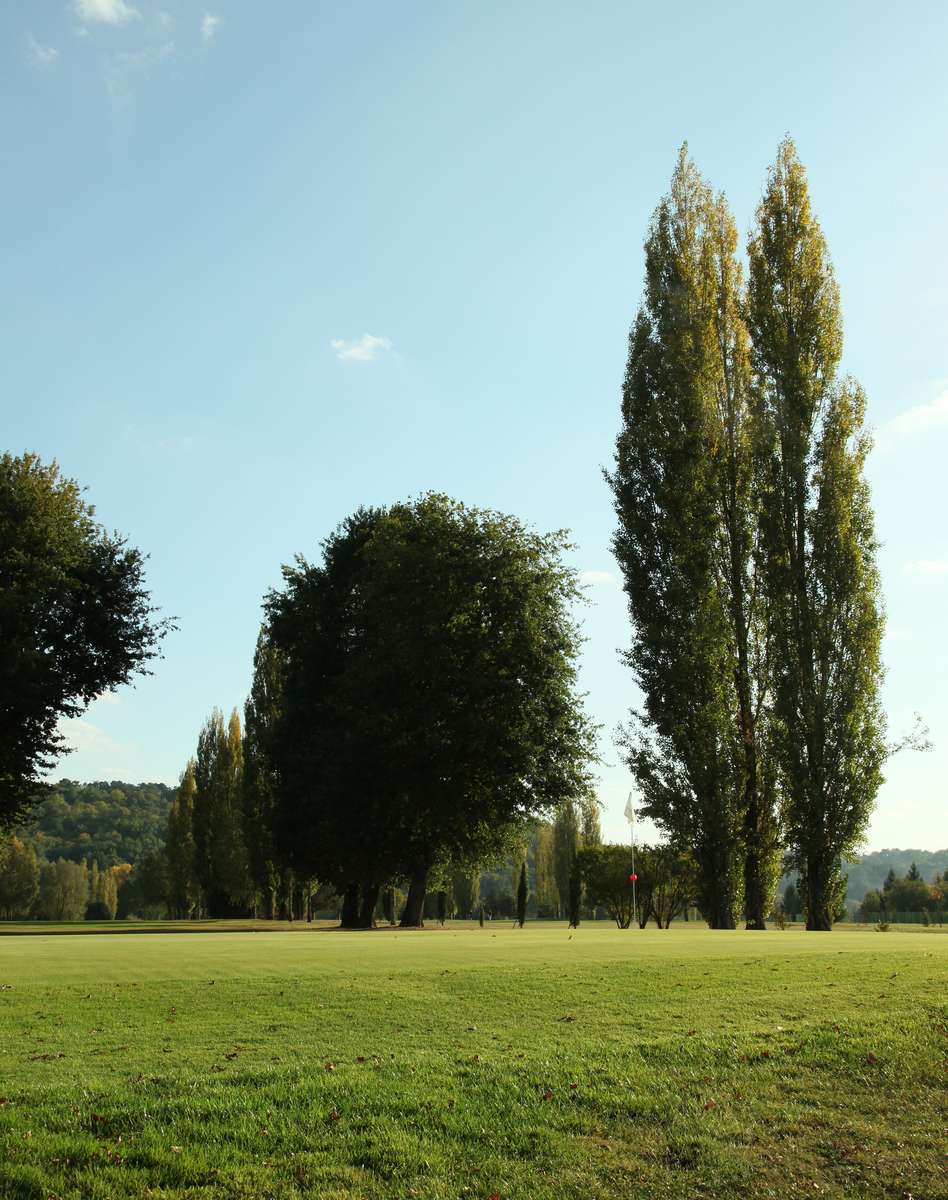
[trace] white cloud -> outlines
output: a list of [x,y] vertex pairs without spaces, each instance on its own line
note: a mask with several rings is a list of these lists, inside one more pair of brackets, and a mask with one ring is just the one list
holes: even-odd
[[611,572],[599,570],[587,570],[580,573],[580,583],[586,585],[593,587],[603,587],[612,586],[617,583],[617,579]]
[[338,359],[346,361],[371,361],[377,358],[378,351],[390,351],[392,347],[391,339],[364,333],[361,338],[349,342],[342,339],[334,339],[329,343],[336,352]]
[[122,746],[97,726],[83,718],[76,718],[60,721],[59,730],[64,736],[66,746],[72,751],[100,753],[112,753],[121,750]]
[[163,29],[169,28],[172,22],[172,16],[168,11],[160,10],[156,15],[156,21],[159,27]]
[[131,7],[123,0],[73,0],[73,8],[79,20],[88,23],[98,23],[116,25],[122,25],[140,16],[139,11]]
[[921,434],[937,430],[948,429],[948,386],[929,403],[918,405],[906,410],[880,426],[876,433],[876,443],[882,448],[891,448],[897,443]]
[[30,64],[39,69],[47,69],[55,63],[59,56],[59,51],[54,47],[41,45],[31,32],[27,35],[26,48],[27,56]]
[[201,34],[202,38],[205,42],[209,42],[214,38],[223,19],[219,16],[205,13],[201,22]]
[[904,564],[903,571],[907,574],[929,577],[934,577],[948,575],[948,561],[936,559],[921,559]]

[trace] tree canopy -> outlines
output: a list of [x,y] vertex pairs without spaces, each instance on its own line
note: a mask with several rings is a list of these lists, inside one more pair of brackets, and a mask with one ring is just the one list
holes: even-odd
[[65,749],[59,721],[81,714],[92,699],[147,671],[147,665],[158,653],[158,644],[172,623],[157,619],[144,584],[144,557],[117,534],[110,534],[94,520],[94,509],[83,500],[77,482],[61,477],[57,463],[45,464],[33,453],[16,457],[5,452],[0,458],[0,823],[12,823],[43,791],[42,778]]
[[537,535],[511,516],[466,506],[443,495],[427,494],[416,500],[354,514],[327,539],[318,565],[299,559],[284,571],[284,587],[266,597],[266,634],[282,662],[280,713],[266,739],[266,751],[279,784],[278,838],[296,867],[331,881],[342,891],[361,886],[364,904],[394,877],[410,883],[404,923],[419,924],[427,881],[434,867],[473,865],[501,854],[514,827],[588,791],[594,734],[575,689],[580,638],[570,608],[579,595],[574,573],[560,561],[567,544],[564,534]]

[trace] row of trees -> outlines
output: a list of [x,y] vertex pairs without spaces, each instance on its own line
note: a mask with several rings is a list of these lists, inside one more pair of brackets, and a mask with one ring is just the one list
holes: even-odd
[[948,907],[948,881],[942,873],[936,873],[930,884],[924,880],[916,864],[912,863],[905,877],[897,876],[894,870],[890,870],[882,888],[867,891],[860,906],[859,915],[862,920],[876,920],[893,918],[898,914],[926,914],[930,917],[943,915]]
[[61,859],[51,862],[41,862],[31,845],[12,835],[0,840],[0,919],[11,920],[36,917],[49,920],[71,921],[84,919],[112,920],[117,914],[119,890],[131,870],[127,865],[101,870],[94,859],[90,864]]
[[865,833],[888,752],[879,697],[883,620],[872,508],[864,471],[870,440],[864,429],[865,395],[855,380],[839,378],[842,329],[838,291],[823,234],[811,207],[804,169],[788,139],[770,172],[748,245],[749,277],[744,281],[735,223],[723,195],[715,195],[682,149],[667,197],[655,211],[645,245],[646,295],[631,332],[614,471],[608,476],[619,524],[612,544],[622,571],[635,636],[626,657],[645,700],[621,736],[626,758],[644,797],[643,809],[678,848],[691,850],[697,863],[699,906],[712,928],[734,928],[742,909],[750,929],[764,929],[785,852],[798,873],[808,929],[830,929],[845,887],[840,864]]

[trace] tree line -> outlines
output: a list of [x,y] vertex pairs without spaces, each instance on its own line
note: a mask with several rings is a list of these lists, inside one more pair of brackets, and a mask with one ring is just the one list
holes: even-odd
[[[645,297],[631,329],[614,468],[606,474],[618,522],[612,543],[623,577],[633,635],[625,659],[643,696],[618,741],[650,815],[675,853],[693,856],[695,902],[711,927],[763,929],[784,860],[796,871],[808,929],[830,929],[846,890],[843,863],[861,843],[889,754],[879,696],[883,621],[873,512],[866,477],[865,395],[855,380],[840,375],[842,324],[838,288],[801,163],[787,138],[768,176],[748,244],[745,280],[734,218],[682,149],[668,194],[656,209],[645,241]],[[266,598],[244,721],[211,717],[177,793],[166,865],[175,911],[233,912],[310,904],[317,883],[342,897],[343,924],[362,927],[404,887],[403,924],[422,922],[428,892],[510,852],[529,824],[589,803],[595,734],[575,685],[580,636],[571,609],[581,597],[563,532],[539,535],[511,516],[471,507],[434,493],[384,508],[359,509],[323,542],[319,562],[298,558]],[[81,712],[91,698],[146,671],[173,622],[157,620],[143,584],[142,555],[97,524],[76,483],[30,454],[0,459],[0,710],[0,817],[9,824],[42,792],[41,776],[63,746],[58,720]],[[558,878],[555,906],[574,912],[577,882]]]

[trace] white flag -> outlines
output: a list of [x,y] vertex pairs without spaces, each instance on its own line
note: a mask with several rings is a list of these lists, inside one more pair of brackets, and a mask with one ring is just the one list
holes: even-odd
[[634,826],[635,820],[635,811],[632,802],[632,793],[629,793],[623,816]]

